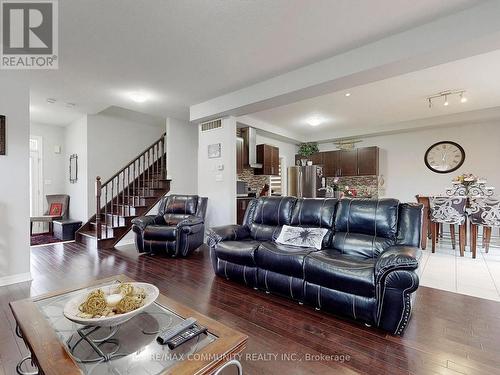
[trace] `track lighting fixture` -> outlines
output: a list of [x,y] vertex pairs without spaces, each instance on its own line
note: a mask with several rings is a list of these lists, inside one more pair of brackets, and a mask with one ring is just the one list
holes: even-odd
[[436,99],[440,98],[444,98],[443,106],[449,106],[450,104],[449,97],[455,95],[459,95],[460,97],[460,102],[462,103],[466,103],[468,99],[465,95],[466,90],[446,90],[433,95],[431,95],[426,98],[428,102],[428,107],[432,109],[433,100]]

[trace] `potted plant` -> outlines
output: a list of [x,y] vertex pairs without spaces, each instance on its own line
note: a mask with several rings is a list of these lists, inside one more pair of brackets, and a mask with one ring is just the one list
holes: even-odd
[[302,166],[306,166],[308,158],[315,153],[319,152],[318,144],[315,142],[309,142],[307,143],[303,143],[299,145],[298,155],[301,156],[301,162]]

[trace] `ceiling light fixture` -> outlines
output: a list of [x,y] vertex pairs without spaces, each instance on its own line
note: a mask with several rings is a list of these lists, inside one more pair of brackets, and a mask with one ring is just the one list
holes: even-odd
[[450,104],[449,97],[452,96],[456,95],[460,96],[460,102],[462,103],[466,103],[468,99],[465,95],[466,90],[446,90],[430,96],[426,97],[426,99],[428,103],[428,107],[432,109],[433,100],[435,99],[444,98],[443,106],[449,106]]
[[130,92],[129,95],[130,99],[137,103],[144,103],[146,100],[147,102],[148,97],[146,94],[139,92]]
[[47,98],[47,102],[51,104],[54,104],[57,100],[54,98]]
[[351,96],[351,93],[349,92],[347,93],[345,93],[346,98],[347,97]]
[[324,121],[321,118],[317,117],[313,117],[309,119],[308,118],[307,122],[309,125],[314,127],[319,125]]

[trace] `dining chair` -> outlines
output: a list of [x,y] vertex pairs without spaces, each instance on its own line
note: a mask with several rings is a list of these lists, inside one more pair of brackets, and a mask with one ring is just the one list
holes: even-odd
[[459,240],[460,256],[463,257],[465,252],[466,232],[465,233],[466,221],[466,210],[467,198],[454,196],[446,197],[441,196],[437,197],[429,197],[430,209],[430,221],[431,231],[432,251],[434,254],[438,235],[438,226],[441,224],[446,224],[450,225],[450,232],[452,244],[454,250],[456,246],[455,225],[459,225]]
[[430,204],[428,196],[415,195],[417,202],[423,205],[423,215],[422,219],[421,248],[425,251],[427,244],[427,240],[431,238],[430,214]]
[[491,237],[492,228],[500,228],[500,199],[495,197],[477,197],[470,200],[469,216],[471,227],[471,250],[475,259],[477,246],[478,228],[481,225],[483,229],[483,245],[487,254],[488,254]]

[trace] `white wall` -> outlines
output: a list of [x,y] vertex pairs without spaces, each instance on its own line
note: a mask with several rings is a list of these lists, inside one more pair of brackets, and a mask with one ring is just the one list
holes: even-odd
[[[236,222],[236,181],[237,177],[236,170],[236,120],[233,116],[222,119],[222,128],[217,129],[205,132],[199,132],[198,163],[198,195],[208,197],[208,206],[206,223],[206,227],[217,226],[234,223]],[[208,159],[208,144],[222,143],[222,147],[221,158]],[[218,170],[219,166],[223,166],[223,170]]]
[[[61,194],[65,194],[65,173],[63,173],[67,165],[65,155],[65,128],[60,126],[49,125],[31,122],[30,127],[30,136],[37,136],[42,138],[42,162],[43,188],[42,195]],[[47,201],[43,197],[43,212],[47,211]],[[61,152],[57,155],[54,149],[57,145],[61,147]]]
[[167,118],[166,124],[167,142],[167,168],[168,178],[172,179],[170,194],[198,194],[198,126],[172,118]]
[[6,115],[6,156],[0,156],[0,175],[2,179],[0,186],[0,285],[4,285],[30,280],[29,215],[29,126],[29,87],[21,81],[16,74],[0,72],[0,114]]
[[[88,154],[87,131],[87,116],[82,116],[80,119],[76,120],[65,128],[65,134],[64,155],[65,165],[63,169],[60,173],[65,176],[65,190],[66,194],[70,195],[69,218],[80,220],[85,223],[89,217],[88,205],[87,201],[88,197],[87,179],[88,173],[88,167],[87,160]],[[73,154],[78,154],[78,180],[74,183],[69,183],[69,157]]]
[[88,213],[90,217],[95,211],[95,180],[96,176],[100,176],[103,183],[141,153],[149,146],[159,139],[165,131],[164,127],[160,127],[155,125],[141,121],[141,117],[133,117],[129,120],[126,116],[130,111],[125,111],[125,115],[116,115],[100,114],[87,116],[88,138]]
[[[365,138],[359,147],[374,146],[380,147],[380,175],[385,179],[385,188],[381,192],[381,196],[392,197],[405,201],[415,201],[415,194],[424,195],[444,194],[447,187],[450,187],[452,178],[460,173],[471,173],[487,179],[489,185],[496,187],[498,195],[500,190],[500,171],[498,167],[500,160],[500,121],[487,123],[482,123],[435,128],[402,133]],[[456,142],[464,148],[466,155],[465,161],[462,167],[456,171],[448,174],[438,174],[431,171],[424,165],[424,155],[429,146],[437,142],[447,140]],[[330,144],[320,144],[321,151],[333,150],[334,146]]]

